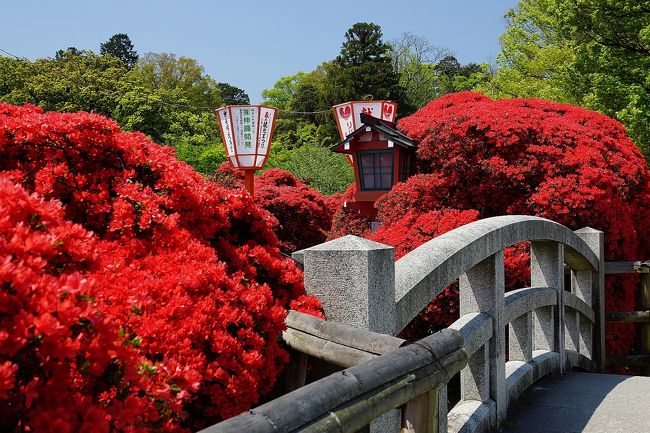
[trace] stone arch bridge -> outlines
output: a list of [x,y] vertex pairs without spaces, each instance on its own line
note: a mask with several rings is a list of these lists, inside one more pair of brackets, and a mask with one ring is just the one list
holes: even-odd
[[[285,378],[286,394],[255,409],[208,428],[204,432],[417,432],[608,432],[650,432],[650,378],[604,374],[604,359],[604,233],[589,228],[573,231],[553,221],[531,216],[501,216],[473,222],[429,241],[394,263],[393,248],[349,235],[293,254],[304,265],[306,290],[322,299],[328,321],[291,311],[283,339],[292,350],[292,359]],[[437,294],[458,279],[460,291],[460,318],[448,328],[411,344],[395,337]],[[503,248],[525,241],[530,241],[531,286],[505,293]],[[346,368],[305,385],[307,357]],[[460,372],[460,400],[450,409],[448,402],[448,383]]]

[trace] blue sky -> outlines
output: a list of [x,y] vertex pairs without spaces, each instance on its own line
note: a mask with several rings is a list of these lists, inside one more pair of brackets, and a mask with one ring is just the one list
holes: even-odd
[[57,50],[73,46],[98,52],[100,44],[116,33],[127,33],[140,54],[147,52],[167,52],[194,58],[205,67],[206,72],[218,81],[230,83],[247,91],[253,103],[261,100],[260,91],[271,87],[278,78],[301,71],[309,71],[322,62],[336,57],[348,28],[358,21],[373,22],[382,26],[385,41],[390,41],[406,31],[422,37],[434,45],[449,48],[462,63],[494,61],[499,51],[498,38],[505,26],[503,16],[508,9],[516,5],[516,0],[342,1],[259,1],[255,0],[209,1],[190,0],[184,1],[43,1],[15,0],[3,2],[0,23],[0,49],[31,59],[52,56]]

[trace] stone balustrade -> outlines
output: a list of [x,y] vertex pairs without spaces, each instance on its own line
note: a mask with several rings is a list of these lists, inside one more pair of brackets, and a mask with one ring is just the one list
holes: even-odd
[[[430,387],[420,387],[420,395],[408,394],[408,400],[394,398],[376,399],[400,375],[386,378],[386,384],[365,395],[375,406],[369,431],[404,432],[476,432],[495,431],[522,392],[545,375],[558,375],[575,366],[590,371],[603,370],[604,330],[604,282],[603,233],[589,228],[574,232],[553,221],[531,216],[501,216],[478,221],[455,229],[426,243],[395,262],[391,247],[353,236],[347,236],[295,253],[294,258],[304,264],[305,290],[321,299],[328,320],[368,331],[370,340],[378,333],[396,335],[434,298],[457,279],[460,290],[460,318],[445,331],[459,337],[467,364],[461,371],[461,400],[448,412],[446,386],[448,379],[431,381]],[[504,249],[521,242],[530,242],[531,286],[505,293],[504,266]],[[358,424],[322,423],[322,419],[333,420],[358,403],[361,393],[347,400],[336,400],[339,406],[320,405],[322,412],[315,410],[303,426],[293,421],[294,431],[309,431],[312,425],[329,426],[325,431],[353,431],[344,426]],[[390,363],[399,363],[406,346],[353,367],[357,368],[392,356]],[[309,400],[311,393],[321,392],[324,385],[318,381],[303,388],[299,398]],[[282,397],[281,407],[313,403],[294,401],[291,393]],[[465,364],[450,345],[446,356],[454,356],[454,367]],[[441,369],[433,367],[432,374],[440,379]],[[355,359],[346,348],[346,359]],[[253,431],[284,431],[273,428]]]

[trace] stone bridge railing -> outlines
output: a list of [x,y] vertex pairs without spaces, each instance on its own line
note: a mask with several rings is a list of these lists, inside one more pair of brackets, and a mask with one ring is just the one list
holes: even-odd
[[[349,235],[296,253],[294,257],[304,265],[306,291],[320,298],[329,320],[325,322],[291,313],[284,339],[293,349],[350,368],[310,384],[258,408],[207,429],[211,432],[227,431],[273,432],[286,431],[353,431],[370,422],[370,431],[413,432],[479,432],[496,430],[520,394],[535,381],[548,374],[561,374],[573,366],[593,371],[603,369],[604,331],[603,290],[604,284],[603,233],[589,228],[574,232],[561,225],[545,219],[526,216],[503,216],[477,221],[447,233],[424,244],[395,263],[393,248]],[[404,343],[394,337],[438,294],[456,279],[460,281],[460,318],[447,329],[410,345],[391,350]],[[531,287],[504,293],[504,248],[530,240],[531,266]],[[447,382],[461,367],[461,401],[447,412]],[[570,283],[565,288],[565,267],[570,270]]]

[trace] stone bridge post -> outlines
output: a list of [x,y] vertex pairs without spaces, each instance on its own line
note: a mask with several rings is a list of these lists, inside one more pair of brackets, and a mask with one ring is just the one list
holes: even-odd
[[[598,258],[599,264],[599,273],[583,272],[578,272],[572,275],[573,284],[577,292],[577,296],[589,303],[594,311],[595,315],[595,322],[593,332],[585,326],[580,327],[581,346],[587,354],[591,354],[598,372],[605,372],[605,294],[604,271],[605,267],[604,246],[604,232],[586,227],[575,232],[588,246]],[[595,353],[590,353],[591,347]]]
[[[293,258],[303,263],[305,291],[319,298],[324,309],[327,319],[375,332],[394,335],[396,330],[395,276],[394,251],[392,247],[355,236],[349,235],[294,253]],[[369,432],[399,432],[402,415],[397,409],[386,414],[371,424]]]

